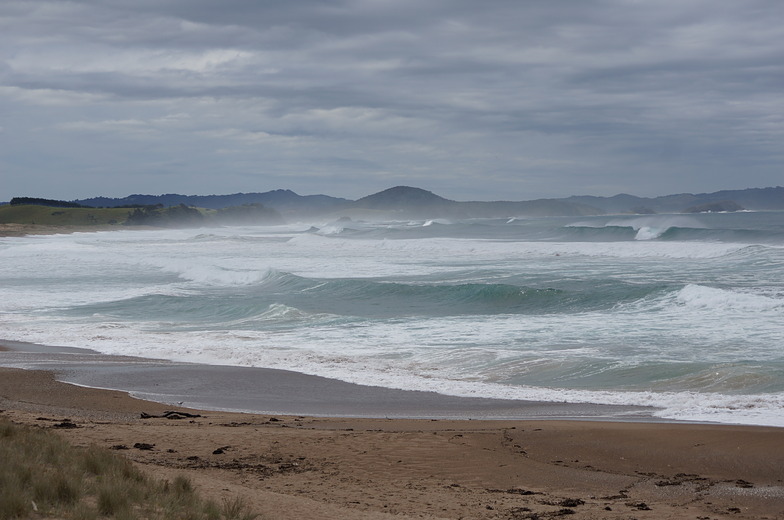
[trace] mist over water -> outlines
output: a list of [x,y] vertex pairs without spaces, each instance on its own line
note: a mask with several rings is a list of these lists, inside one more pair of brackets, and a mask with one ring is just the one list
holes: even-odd
[[101,352],[210,363],[282,368],[367,384],[461,395],[557,401],[650,405],[661,407],[661,417],[739,423],[784,425],[784,218],[781,212],[671,215],[363,222],[359,221],[311,222],[286,226],[146,231],[140,230],[0,239],[0,323],[3,339],[91,348]]

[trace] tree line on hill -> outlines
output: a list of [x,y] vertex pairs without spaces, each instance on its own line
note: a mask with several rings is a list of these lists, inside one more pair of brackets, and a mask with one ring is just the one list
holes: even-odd
[[248,204],[219,209],[208,212],[203,212],[196,208],[182,204],[166,207],[161,204],[136,207],[130,212],[124,224],[129,225],[144,225],[160,227],[197,227],[211,224],[215,225],[230,224],[263,224],[270,225],[283,223],[283,219],[277,211],[259,204]]
[[90,208],[91,206],[84,205],[76,202],[72,202],[42,198],[24,197],[13,197],[9,204],[13,206],[16,205],[35,205],[51,207],[66,208]]

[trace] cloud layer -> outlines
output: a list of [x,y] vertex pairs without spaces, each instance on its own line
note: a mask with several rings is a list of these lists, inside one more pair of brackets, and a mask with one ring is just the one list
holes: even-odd
[[203,194],[290,188],[302,194],[320,193],[355,198],[398,184],[419,186],[458,200],[524,199],[575,194],[610,195],[621,192],[645,195],[778,185],[784,168],[784,4],[777,0],[667,0],[453,1],[363,0],[275,2],[183,0],[117,0],[25,1],[7,0],[0,4],[0,165],[2,200],[21,195],[63,198],[173,192]]

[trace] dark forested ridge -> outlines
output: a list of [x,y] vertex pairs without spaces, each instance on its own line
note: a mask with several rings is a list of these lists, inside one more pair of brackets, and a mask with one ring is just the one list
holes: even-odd
[[183,205],[217,210],[232,207],[240,207],[250,205],[262,205],[282,213],[318,213],[342,206],[351,201],[344,199],[320,195],[301,196],[290,190],[275,190],[262,193],[239,193],[227,195],[183,195],[179,194],[147,195],[136,194],[121,198],[98,197],[74,201],[79,203],[95,207],[116,207],[121,206],[128,207],[158,205],[169,207]]
[[92,207],[87,205],[83,205],[76,202],[39,198],[29,197],[14,197],[9,204],[13,206],[16,205],[33,205],[63,208],[79,208]]

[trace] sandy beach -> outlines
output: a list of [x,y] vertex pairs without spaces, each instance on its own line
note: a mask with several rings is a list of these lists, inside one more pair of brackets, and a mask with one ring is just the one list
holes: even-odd
[[[166,478],[181,473],[188,475],[205,495],[217,498],[241,495],[265,518],[323,518],[327,519],[422,518],[532,519],[537,518],[653,519],[784,518],[784,429],[745,426],[580,420],[478,420],[351,418],[256,414],[197,410],[132,398],[125,392],[94,389],[58,382],[51,371],[4,368],[0,370],[0,411],[12,421],[51,429],[78,445],[94,444],[117,450],[150,473]],[[171,410],[187,413],[176,419],[164,417]]]

